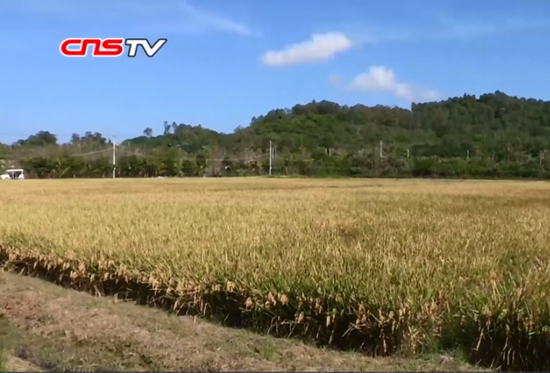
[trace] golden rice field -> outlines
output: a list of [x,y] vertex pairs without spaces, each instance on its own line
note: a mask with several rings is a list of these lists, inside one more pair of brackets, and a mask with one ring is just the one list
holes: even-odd
[[299,336],[342,348],[360,348],[372,354],[410,354],[447,348],[464,348],[475,360],[510,368],[546,368],[550,366],[550,183],[540,182],[387,180],[152,179],[146,180],[36,180],[0,182],[0,259],[5,266],[52,277],[83,289],[110,292],[117,286],[131,288],[137,298],[147,287],[157,289],[156,302],[182,312],[197,313],[223,320],[226,324],[245,326],[282,336]]

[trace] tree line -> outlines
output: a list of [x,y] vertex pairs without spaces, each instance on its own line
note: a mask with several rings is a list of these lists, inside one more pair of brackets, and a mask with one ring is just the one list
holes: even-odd
[[[546,157],[550,144],[550,101],[511,97],[499,91],[479,96],[467,95],[438,102],[412,104],[410,110],[397,107],[356,105],[344,106],[328,101],[313,102],[288,109],[277,109],[252,119],[250,125],[228,134],[220,133],[200,126],[164,122],[161,132],[156,137],[152,128],[145,128],[142,136],[125,140],[117,146],[116,173],[118,177],[232,176],[265,175],[269,173],[269,155],[271,146],[271,174],[278,175],[369,177],[550,178],[550,157]],[[69,143],[59,144],[56,135],[47,131],[41,131],[13,144],[0,146],[0,157],[4,163],[25,168],[32,178],[65,177],[110,177],[113,169],[111,150],[112,142],[99,133],[74,134]]]
[[[391,156],[380,158],[376,155],[367,153],[362,155],[350,154],[333,156],[319,155],[287,155],[272,160],[271,175],[276,176],[344,177],[384,177],[403,178],[407,177],[460,178],[490,178],[513,179],[517,178],[550,179],[550,162],[536,159],[527,159],[521,162],[495,162],[489,159],[473,159],[428,157],[398,158]],[[226,159],[210,163],[208,159],[201,155],[180,157],[160,157],[124,155],[117,159],[115,172],[117,177],[194,177],[211,176],[224,177],[269,175],[269,163],[266,157],[250,161]],[[92,159],[70,156],[63,156],[58,158],[33,157],[21,161],[21,165],[32,178],[100,178],[111,177],[113,170],[110,156],[103,156]]]

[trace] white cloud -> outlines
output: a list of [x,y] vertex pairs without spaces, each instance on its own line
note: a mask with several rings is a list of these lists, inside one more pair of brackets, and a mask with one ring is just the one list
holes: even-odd
[[262,57],[263,63],[269,66],[280,66],[300,64],[315,62],[326,60],[339,53],[346,51],[352,47],[353,43],[345,34],[337,32],[328,32],[323,34],[313,34],[309,40],[287,46],[285,49],[276,51],[272,50],[265,53]]
[[431,101],[439,99],[440,95],[437,91],[420,89],[404,82],[399,82],[394,71],[384,66],[370,66],[368,72],[355,76],[346,88],[352,91],[381,92],[393,94],[395,96],[410,101],[420,102],[421,101]]
[[409,100],[413,99],[412,87],[405,83],[399,83],[394,72],[386,67],[382,66],[371,66],[368,72],[356,76],[351,82],[348,87],[351,90],[358,91],[381,92],[393,93],[396,96]]
[[222,31],[232,32],[244,36],[259,36],[260,34],[254,31],[246,25],[230,19],[222,15],[201,9],[191,5],[186,1],[180,0],[180,8],[185,15],[199,26],[210,29],[214,29]]
[[371,24],[362,24],[358,25],[343,25],[338,28],[342,30],[358,45],[374,45],[384,43],[395,43],[411,41],[414,37],[413,30],[407,29],[389,28],[385,26],[378,26]]

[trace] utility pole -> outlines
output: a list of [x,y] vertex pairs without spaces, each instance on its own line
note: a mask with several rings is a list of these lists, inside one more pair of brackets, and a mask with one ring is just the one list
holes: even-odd
[[381,139],[380,143],[379,156],[381,159],[383,156],[383,142]]
[[273,175],[272,174],[272,141],[269,141],[269,176]]
[[471,159],[470,158],[469,150],[467,150],[467,160]]
[[113,169],[112,174],[112,178],[115,179],[116,177],[116,143],[115,136],[113,136],[113,138],[112,145],[113,143],[112,154],[113,158],[112,161]]

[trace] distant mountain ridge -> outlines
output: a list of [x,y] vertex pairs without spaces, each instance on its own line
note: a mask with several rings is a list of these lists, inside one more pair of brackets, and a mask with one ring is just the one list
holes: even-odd
[[342,106],[330,101],[313,102],[303,105],[298,104],[290,109],[276,109],[253,119],[248,127],[240,128],[231,134],[223,134],[203,127],[182,124],[165,126],[165,134],[152,137],[143,136],[126,140],[124,144],[139,145],[149,147],[163,146],[169,144],[178,145],[192,153],[212,143],[233,151],[240,151],[247,147],[264,150],[271,140],[281,152],[310,151],[320,147],[350,151],[377,146],[380,140],[397,147],[415,149],[415,154],[434,155],[445,157],[465,155],[466,148],[473,152],[501,153],[508,148],[535,154],[550,147],[550,101],[512,97],[498,91],[492,94],[485,94],[478,97],[467,95],[438,102],[412,104],[410,110],[397,107],[380,106],[368,107],[360,104],[353,106]]

